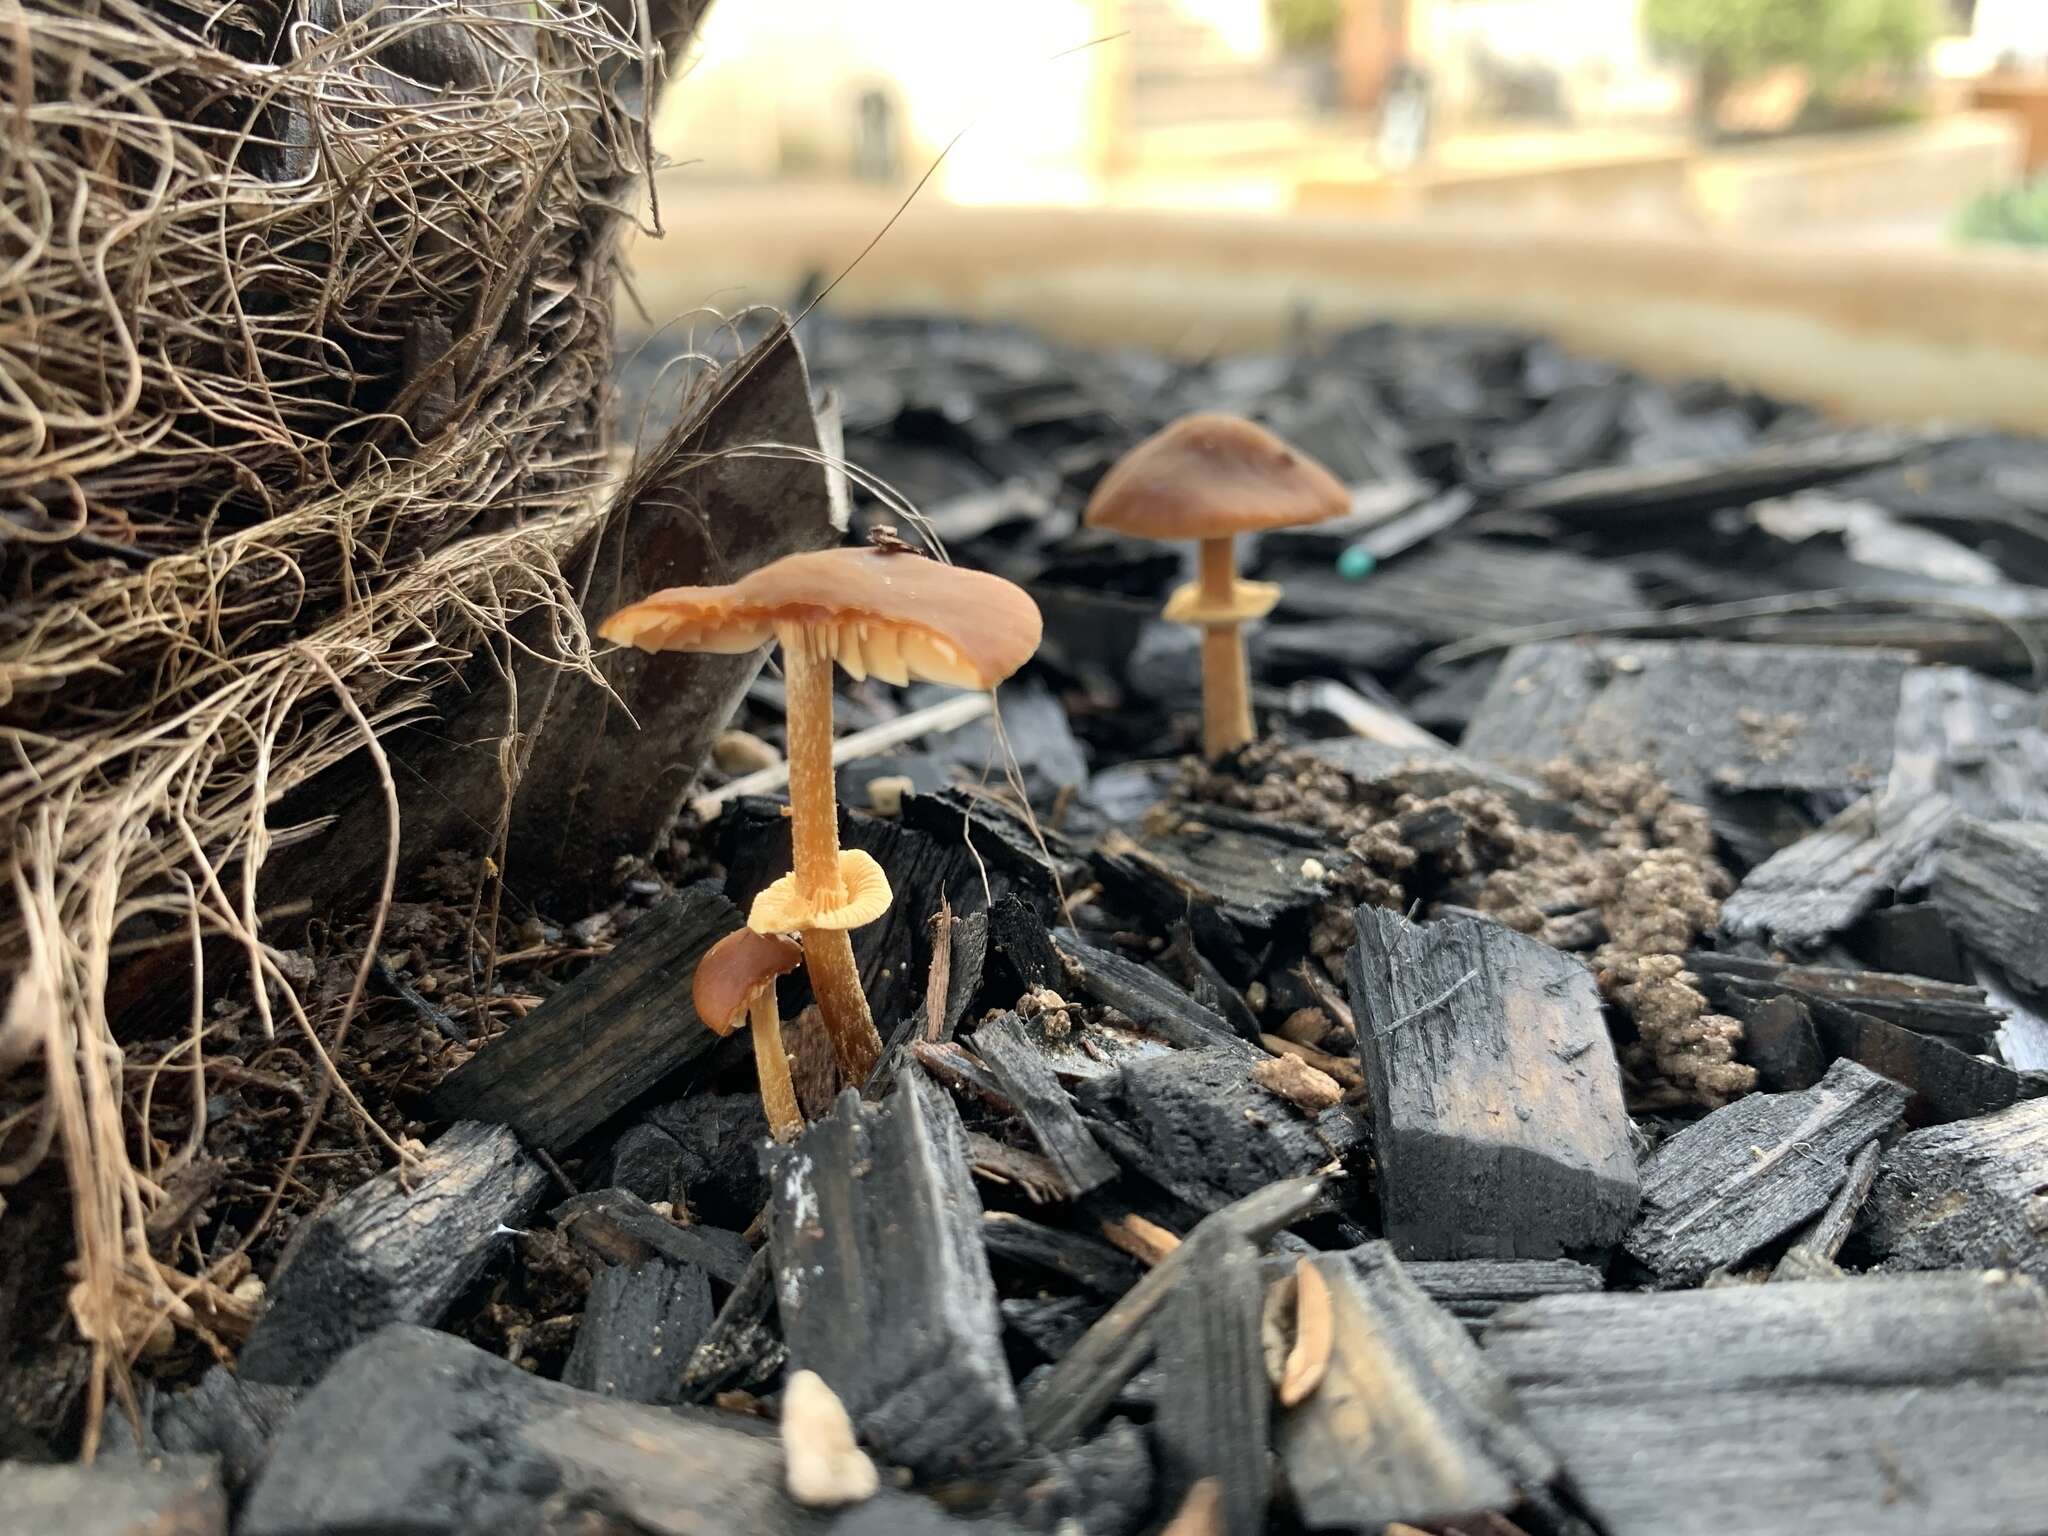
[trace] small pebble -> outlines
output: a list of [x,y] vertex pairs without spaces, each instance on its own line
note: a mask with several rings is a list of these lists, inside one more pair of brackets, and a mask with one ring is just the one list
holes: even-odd
[[788,1379],[781,1403],[780,1437],[786,1457],[785,1482],[790,1499],[807,1508],[826,1508],[861,1502],[878,1492],[879,1480],[875,1466],[857,1444],[852,1423],[840,1399],[815,1371],[799,1370]]
[[711,752],[713,762],[720,772],[734,777],[772,767],[783,760],[775,747],[747,731],[734,729],[724,732],[714,741]]
[[883,775],[868,781],[867,792],[871,811],[877,816],[892,818],[899,816],[904,796],[914,789],[914,780],[907,775]]

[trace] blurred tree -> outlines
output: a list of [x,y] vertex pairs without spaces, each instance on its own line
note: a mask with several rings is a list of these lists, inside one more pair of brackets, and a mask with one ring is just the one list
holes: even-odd
[[1267,0],[1267,12],[1274,39],[1282,50],[1289,53],[1326,52],[1333,47],[1344,8],[1343,0]]
[[1697,107],[1703,126],[1711,126],[1724,96],[1733,85],[1780,66],[1797,65],[1809,71],[1817,88],[1825,91],[1848,79],[1880,68],[1907,69],[1921,64],[1934,34],[1933,0],[1645,0],[1644,24],[1652,43],[1692,61],[1698,72]]

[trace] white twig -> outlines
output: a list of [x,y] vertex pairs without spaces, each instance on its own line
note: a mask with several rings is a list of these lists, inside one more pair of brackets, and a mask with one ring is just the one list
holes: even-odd
[[[984,692],[969,692],[846,736],[833,743],[832,762],[835,768],[923,736],[955,730],[989,714],[993,706],[992,695]],[[790,769],[786,760],[741,777],[690,800],[690,810],[701,821],[715,818],[726,803],[748,795],[768,793],[786,786]]]

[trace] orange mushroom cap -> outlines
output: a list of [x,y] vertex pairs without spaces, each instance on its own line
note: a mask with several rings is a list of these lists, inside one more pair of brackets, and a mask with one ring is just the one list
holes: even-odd
[[773,639],[778,625],[802,624],[856,679],[870,674],[901,685],[915,678],[973,689],[992,689],[1023,665],[1038,646],[1043,624],[1037,606],[1023,590],[997,576],[898,551],[848,547],[783,557],[726,586],[666,588],[613,614],[599,628],[603,638],[649,651],[676,650],[739,654]]
[[1083,515],[1088,525],[1155,540],[1205,539],[1322,521],[1350,511],[1350,493],[1327,469],[1254,422],[1218,412],[1186,415],[1131,449],[1098,484]]
[[793,970],[802,960],[802,949],[785,936],[742,928],[716,942],[699,961],[693,978],[692,995],[696,1013],[705,1026],[720,1036],[730,1035],[745,1023],[748,1010],[764,988],[772,986],[776,978]]

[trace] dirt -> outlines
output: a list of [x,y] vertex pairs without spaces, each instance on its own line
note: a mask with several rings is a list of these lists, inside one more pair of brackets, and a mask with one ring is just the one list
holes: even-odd
[[1755,1070],[1736,1061],[1740,1022],[1712,1012],[1680,958],[1715,922],[1732,881],[1713,856],[1712,832],[1704,811],[1679,799],[1646,765],[1551,763],[1540,772],[1546,790],[1571,816],[1574,832],[1526,827],[1500,795],[1474,786],[1432,796],[1405,789],[1400,776],[1370,785],[1299,749],[1257,744],[1219,768],[1190,762],[1169,799],[1214,803],[1315,829],[1339,838],[1355,862],[1329,872],[1339,893],[1317,918],[1310,948],[1334,977],[1353,939],[1351,907],[1359,901],[1398,910],[1468,907],[1587,959],[1610,1003],[1634,1029],[1620,1046],[1639,1106],[1719,1106],[1755,1087]]

